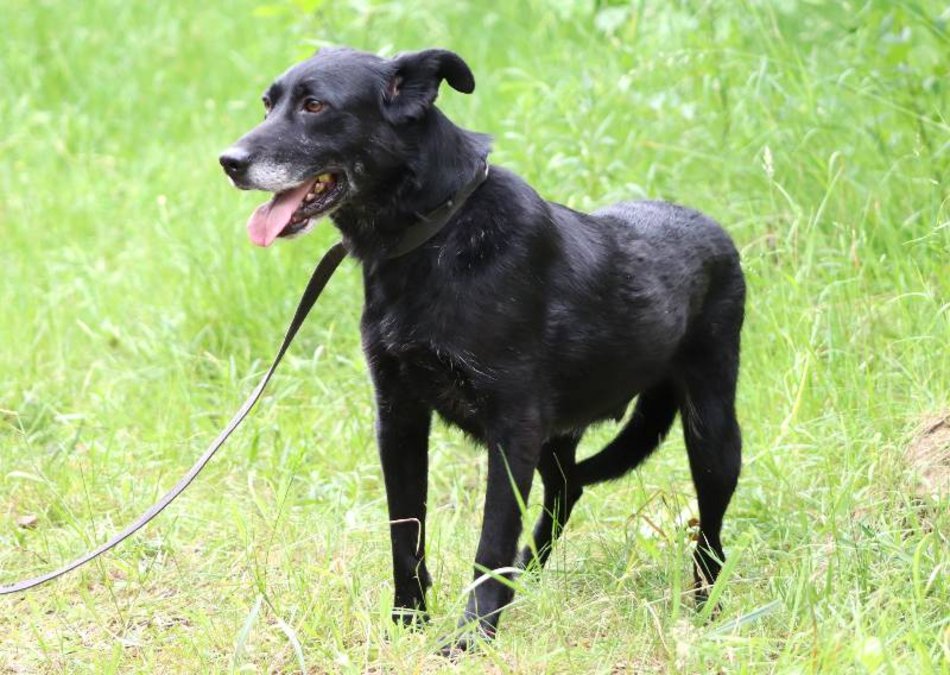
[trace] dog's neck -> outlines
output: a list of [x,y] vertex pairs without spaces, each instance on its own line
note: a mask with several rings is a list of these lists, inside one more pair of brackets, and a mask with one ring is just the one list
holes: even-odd
[[350,254],[365,262],[386,258],[397,248],[405,232],[465,189],[484,168],[491,142],[488,136],[459,128],[434,106],[420,123],[416,134],[393,154],[402,158],[402,163],[389,169],[386,176],[356,196],[351,204],[347,204],[333,214],[332,219],[341,232]]

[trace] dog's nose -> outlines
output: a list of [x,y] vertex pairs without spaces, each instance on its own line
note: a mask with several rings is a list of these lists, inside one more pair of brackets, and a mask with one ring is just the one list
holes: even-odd
[[245,149],[238,147],[231,147],[219,156],[219,162],[227,174],[232,177],[236,177],[242,175],[247,169],[250,163],[250,153]]

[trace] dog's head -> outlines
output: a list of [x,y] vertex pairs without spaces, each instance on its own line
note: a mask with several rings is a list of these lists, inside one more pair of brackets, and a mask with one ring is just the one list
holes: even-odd
[[315,221],[330,214],[362,192],[372,191],[375,183],[392,178],[392,172],[398,170],[400,150],[411,138],[413,126],[422,121],[432,107],[443,79],[458,91],[469,93],[474,90],[474,77],[465,62],[453,52],[436,49],[404,54],[390,59],[348,49],[323,49],[311,58],[290,68],[269,87],[263,97],[265,120],[220,155],[220,162],[235,187],[273,192],[275,196],[256,210],[247,223],[252,242],[265,247],[278,238],[307,232]]

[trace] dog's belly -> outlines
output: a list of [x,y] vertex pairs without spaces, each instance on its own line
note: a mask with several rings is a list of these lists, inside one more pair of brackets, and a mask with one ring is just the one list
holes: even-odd
[[556,380],[552,389],[554,393],[555,426],[560,433],[581,429],[592,424],[608,420],[620,420],[633,398],[664,376],[665,368],[647,369],[619,363],[608,365],[596,364],[568,370],[563,367],[555,374]]
[[611,298],[608,302],[590,312],[572,311],[570,317],[582,316],[581,320],[551,325],[547,336],[548,352],[545,363],[556,423],[560,431],[582,428],[590,424],[620,417],[634,397],[670,374],[674,357],[684,333],[686,318],[682,311],[657,311],[623,302],[622,298]]
[[[622,362],[601,358],[572,363],[564,360],[541,376],[550,383],[532,391],[546,393],[537,403],[548,412],[548,435],[577,431],[595,423],[622,418],[634,397],[662,376],[664,369],[649,367],[637,359]],[[443,352],[419,347],[401,351],[399,359],[403,376],[415,395],[425,402],[445,420],[479,441],[486,441],[490,420],[485,417],[487,411],[499,409],[496,387],[487,386],[484,381],[485,366],[472,363],[472,359],[461,359]],[[508,380],[509,373],[494,371],[494,377],[488,378],[495,386]],[[518,380],[511,380],[502,389],[515,390],[519,385]]]

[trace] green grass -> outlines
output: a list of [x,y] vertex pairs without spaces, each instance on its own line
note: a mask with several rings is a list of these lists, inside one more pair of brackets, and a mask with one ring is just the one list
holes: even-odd
[[[270,358],[312,265],[335,236],[328,222],[307,238],[264,251],[248,244],[242,224],[260,196],[231,190],[216,163],[217,153],[262,117],[258,96],[273,76],[320,44],[341,43],[384,53],[437,45],[454,48],[473,66],[479,87],[472,97],[445,90],[440,103],[460,124],[495,135],[493,161],[518,171],[544,195],[583,209],[626,198],[661,197],[697,206],[728,226],[741,248],[750,287],[739,404],[746,448],[742,479],[724,530],[730,566],[721,615],[706,622],[681,595],[690,575],[688,516],[696,510],[679,432],[639,473],[587,492],[543,576],[518,580],[518,605],[504,615],[499,641],[454,666],[463,672],[950,672],[950,503],[946,494],[922,497],[905,449],[922,417],[950,407],[950,7],[940,2],[691,1],[614,3],[606,1],[480,3],[359,0],[219,3],[50,2],[0,0],[0,410],[0,582],[44,571],[89,548],[139,514],[182,473],[245,396]],[[185,496],[137,538],[84,570],[39,590],[0,600],[0,671],[141,672],[426,672],[451,667],[432,653],[461,610],[476,542],[485,471],[485,455],[456,432],[437,425],[432,452],[430,536],[432,627],[413,634],[390,627],[391,582],[384,493],[373,440],[371,391],[358,340],[359,270],[347,262],[336,276],[255,415]],[[611,437],[606,426],[584,441],[588,453]],[[33,514],[35,528],[18,527],[17,519]]]

